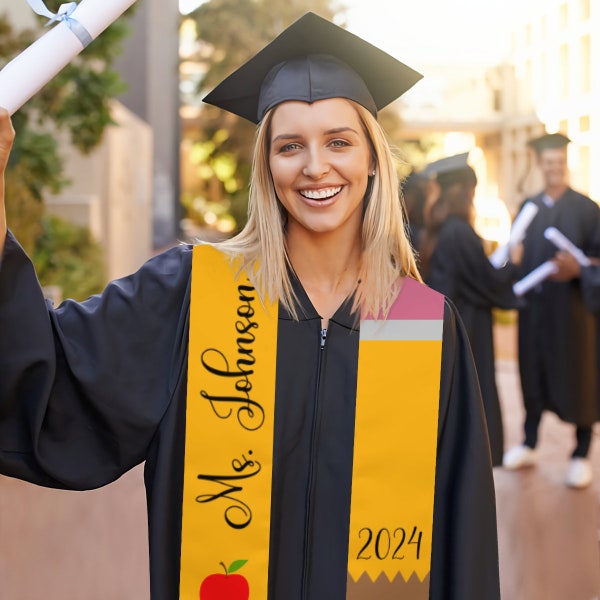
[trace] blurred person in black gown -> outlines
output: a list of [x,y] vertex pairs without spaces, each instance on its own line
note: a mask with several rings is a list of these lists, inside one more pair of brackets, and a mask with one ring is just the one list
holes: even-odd
[[445,158],[432,164],[425,170],[434,176],[439,186],[440,194],[430,211],[429,230],[435,241],[429,264],[426,280],[431,287],[451,298],[457,307],[465,325],[472,349],[478,373],[488,427],[493,464],[497,466],[502,463],[503,451],[503,424],[495,377],[493,334],[493,307],[509,309],[517,307],[517,300],[512,291],[512,285],[517,275],[518,249],[514,250],[511,261],[498,270],[491,264],[484,250],[482,240],[473,228],[474,214],[473,203],[477,181],[475,171],[467,163],[468,153]]
[[596,354],[596,325],[594,316],[586,309],[582,295],[580,277],[559,255],[555,246],[543,236],[549,226],[555,227],[588,256],[600,255],[600,210],[595,202],[570,187],[568,177],[567,148],[570,139],[558,132],[530,140],[529,146],[535,151],[538,165],[544,178],[544,190],[524,202],[534,202],[539,210],[527,230],[523,243],[522,276],[549,260],[554,260],[560,270],[524,296],[525,303],[519,312],[519,364],[525,411],[524,442],[506,452],[503,465],[510,470],[534,465],[537,460],[538,431],[543,411],[551,410],[562,420],[576,425],[576,440],[566,477],[566,485],[577,488],[589,486],[592,479],[592,469],[587,458],[591,443],[592,425],[599,417]]
[[[419,269],[424,280],[426,280],[429,269],[429,262],[432,256],[436,241],[437,234],[439,228],[431,225],[434,223],[439,223],[436,213],[439,209],[437,202],[440,196],[440,187],[436,178],[431,171],[433,163],[426,167],[423,171],[419,172],[420,184],[424,196],[421,216],[422,216],[423,223],[418,232],[418,247],[415,247],[415,252],[418,262]],[[410,235],[414,237],[415,233],[411,231]]]
[[409,238],[412,246],[416,253],[418,262],[421,243],[421,239],[425,225],[425,208],[427,197],[427,180],[425,176],[413,170],[406,178],[402,184],[402,192],[405,204]]

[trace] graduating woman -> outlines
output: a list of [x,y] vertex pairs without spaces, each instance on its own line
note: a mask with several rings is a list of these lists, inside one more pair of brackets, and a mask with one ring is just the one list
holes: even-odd
[[[507,309],[517,308],[517,299],[512,290],[512,284],[517,278],[517,266],[510,261],[498,270],[491,264],[485,253],[482,241],[472,225],[475,216],[473,203],[477,181],[476,173],[467,163],[468,153],[442,159],[428,167],[429,172],[434,173],[440,189],[440,196],[432,208],[429,231],[434,232],[435,244],[430,260],[426,282],[434,289],[444,294],[452,300],[461,315],[471,345],[479,379],[489,434],[493,466],[502,465],[504,449],[502,417],[495,376],[492,309],[496,307]],[[517,260],[516,251],[512,259]]]
[[[359,38],[309,12],[218,86],[205,100],[258,123],[248,223],[238,236],[219,244],[180,245],[150,260],[135,275],[110,283],[104,292],[80,304],[68,300],[55,310],[44,302],[31,264],[10,232],[5,239],[0,275],[0,472],[47,486],[82,490],[107,484],[144,461],[148,508],[152,599],[232,597],[278,600],[312,600],[379,597],[492,600],[499,597],[494,488],[482,404],[467,339],[453,305],[421,283],[406,236],[394,162],[375,114],[420,79],[419,74]],[[5,112],[0,126],[0,164],[5,167],[13,133]]]

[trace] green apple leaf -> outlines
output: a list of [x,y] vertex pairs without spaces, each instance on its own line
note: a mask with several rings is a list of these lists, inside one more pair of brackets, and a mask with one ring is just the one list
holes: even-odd
[[232,562],[227,571],[228,574],[232,573],[238,570],[245,565],[248,561],[246,560],[237,560],[233,562]]

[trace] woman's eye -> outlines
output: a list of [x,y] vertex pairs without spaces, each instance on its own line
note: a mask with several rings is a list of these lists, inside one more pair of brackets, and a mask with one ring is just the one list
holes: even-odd
[[280,148],[279,152],[283,153],[292,151],[296,150],[300,148],[300,144],[296,143],[290,143],[285,145]]
[[345,147],[350,145],[347,141],[339,139],[338,139],[331,141],[331,145],[336,148]]

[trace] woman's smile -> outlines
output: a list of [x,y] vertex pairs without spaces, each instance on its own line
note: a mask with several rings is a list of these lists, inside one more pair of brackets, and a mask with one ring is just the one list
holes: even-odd
[[329,200],[337,196],[342,189],[342,186],[338,186],[334,187],[329,187],[318,189],[311,189],[299,190],[299,193],[304,197],[309,200],[313,200],[320,201]]

